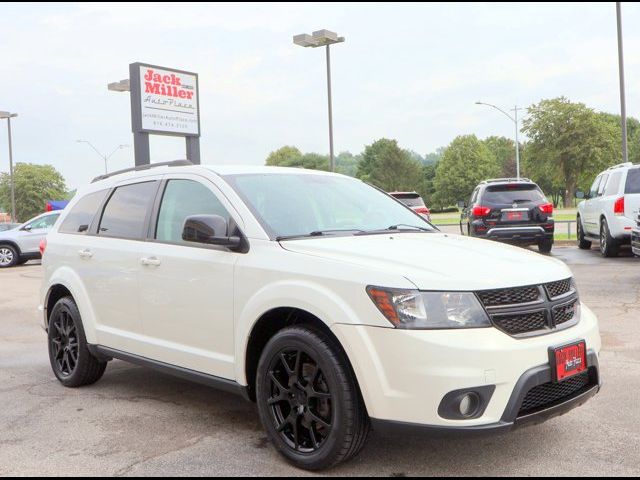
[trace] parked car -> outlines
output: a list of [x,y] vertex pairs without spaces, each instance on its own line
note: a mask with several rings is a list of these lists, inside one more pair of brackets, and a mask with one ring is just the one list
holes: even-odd
[[41,258],[39,247],[41,240],[44,239],[60,215],[60,212],[50,212],[38,216],[16,228],[2,232],[0,232],[0,268],[7,268],[23,264],[30,260]]
[[501,178],[483,181],[474,190],[468,203],[464,202],[460,221],[461,231],[469,236],[484,238],[522,245],[537,245],[540,252],[549,253],[553,247],[555,225],[553,216],[554,206],[547,199],[538,185],[528,179]]
[[20,224],[12,223],[0,223],[0,232],[5,232],[3,231],[11,230],[20,226]]
[[427,221],[431,222],[431,216],[429,208],[425,205],[424,201],[420,195],[416,192],[390,192],[389,194],[400,201],[404,204],[409,207],[417,213],[424,217]]
[[598,243],[601,254],[606,257],[614,257],[618,255],[621,246],[629,244],[640,206],[640,165],[634,165],[630,163],[624,163],[612,167],[597,176],[590,190],[585,196],[585,200],[578,205],[577,222],[578,244],[581,249],[590,249],[593,241]]
[[357,179],[326,172],[273,167],[191,166],[179,162],[104,176],[76,196],[48,237],[43,260],[42,309],[53,373],[65,387],[78,387],[99,381],[111,359],[122,359],[236,393],[256,403],[260,419],[275,448],[294,465],[311,470],[324,469],[358,454],[371,427],[382,432],[421,430],[433,435],[502,432],[560,415],[584,403],[601,389],[598,356],[601,346],[597,317],[583,304],[567,265],[516,247],[444,234],[387,195]]

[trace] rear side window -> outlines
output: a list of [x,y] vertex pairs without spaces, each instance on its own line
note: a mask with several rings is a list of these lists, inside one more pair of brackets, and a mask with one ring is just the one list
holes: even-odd
[[189,216],[198,215],[220,215],[229,223],[230,216],[216,196],[205,186],[199,182],[188,180],[172,180],[167,183],[159,213],[156,231],[156,239],[162,242],[175,243],[183,243],[182,236],[185,221]]
[[535,203],[545,201],[545,196],[537,185],[528,185],[512,184],[508,185],[491,186],[486,189],[483,195],[482,203],[489,205],[511,205],[514,203],[524,203],[531,202]]
[[62,233],[67,233],[84,234],[88,232],[92,222],[107,194],[109,190],[103,190],[85,196],[76,203],[63,222],[59,230]]
[[628,169],[625,190],[625,194],[636,194],[640,193],[640,168]]
[[605,189],[604,194],[606,196],[614,195],[618,194],[621,180],[622,176],[622,172],[616,172],[618,173],[613,173],[610,177]]
[[99,227],[98,235],[128,239],[141,239],[145,237],[145,229],[146,219],[153,203],[157,186],[157,181],[148,182],[123,186],[116,189],[106,205]]
[[597,194],[598,196],[602,196],[604,192],[609,176],[608,174],[604,174],[601,180],[600,184],[598,188]]

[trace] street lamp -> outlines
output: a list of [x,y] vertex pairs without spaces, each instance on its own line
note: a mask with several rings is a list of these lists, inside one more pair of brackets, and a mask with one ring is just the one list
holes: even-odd
[[523,109],[517,107],[517,104],[512,110],[515,115],[514,117],[495,105],[477,101],[476,104],[479,105],[483,105],[491,107],[499,111],[509,118],[515,125],[515,141],[516,163],[516,174],[518,181],[520,178],[520,169],[519,146],[519,130],[518,115],[518,111]]
[[620,2],[616,2],[617,31],[618,47],[619,75],[620,92],[621,114],[622,142],[622,150],[623,162],[628,162],[627,130],[627,123],[625,89],[624,61],[623,48],[622,28],[621,11],[621,6]]
[[109,91],[124,92],[129,92],[130,90],[130,81],[129,79],[125,79],[118,82],[108,83],[107,87]]
[[113,152],[108,155],[104,155],[93,146],[89,141],[83,140],[77,140],[77,143],[85,143],[89,145],[104,161],[105,165],[105,174],[108,174],[108,170],[107,163],[108,159],[112,157],[118,150],[129,147],[129,145],[123,144],[119,145],[113,151]]
[[329,130],[330,152],[330,168],[332,172],[335,171],[334,149],[333,142],[332,102],[331,87],[330,52],[330,45],[345,42],[345,37],[338,37],[337,33],[326,30],[314,31],[312,35],[304,34],[295,35],[293,38],[293,44],[307,48],[326,47],[327,80],[328,102]]
[[11,120],[19,115],[16,113],[12,113],[4,111],[0,111],[0,119],[7,119],[8,131],[9,165],[10,163],[10,183],[11,207],[12,221],[17,222],[16,212],[15,195],[15,187],[13,167],[12,148]]

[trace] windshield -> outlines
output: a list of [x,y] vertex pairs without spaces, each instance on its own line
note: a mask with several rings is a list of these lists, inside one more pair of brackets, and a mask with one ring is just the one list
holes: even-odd
[[359,233],[384,230],[396,226],[395,230],[415,230],[413,227],[435,231],[427,222],[398,202],[376,189],[358,180],[352,178],[317,174],[268,173],[270,174],[241,174],[224,177],[241,197],[272,238],[343,233]]
[[485,192],[482,199],[483,204],[492,205],[509,205],[515,203],[534,203],[546,201],[544,195],[536,185],[501,185],[503,186],[488,187]]

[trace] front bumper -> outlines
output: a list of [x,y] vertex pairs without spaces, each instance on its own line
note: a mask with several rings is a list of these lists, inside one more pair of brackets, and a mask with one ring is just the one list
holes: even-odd
[[[576,407],[598,392],[600,386],[598,359],[601,343],[596,316],[584,305],[580,323],[566,330],[543,336],[526,339],[515,339],[493,328],[454,331],[411,331],[351,325],[334,325],[332,329],[346,350],[356,375],[372,424],[380,429],[409,428],[417,427],[437,434],[505,431],[530,422],[538,422]],[[535,386],[550,382],[551,376],[548,353],[549,347],[565,345],[578,340],[585,340],[589,352],[590,372],[595,376],[587,391],[580,391],[576,398],[563,398],[561,404],[551,404],[534,415],[519,416],[520,406],[525,395]],[[481,417],[465,420],[453,420],[441,417],[437,409],[446,395],[457,390],[478,388],[485,386],[496,387]]]

